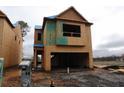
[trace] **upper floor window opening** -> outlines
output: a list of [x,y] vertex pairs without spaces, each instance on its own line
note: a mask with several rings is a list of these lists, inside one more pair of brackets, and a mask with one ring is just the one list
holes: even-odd
[[41,41],[41,33],[38,33],[38,41]]
[[64,24],[63,25],[63,36],[76,37],[80,37],[81,35],[80,26],[78,25]]

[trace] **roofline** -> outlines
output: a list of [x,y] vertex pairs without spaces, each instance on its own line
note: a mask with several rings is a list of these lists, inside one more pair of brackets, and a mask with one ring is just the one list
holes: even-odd
[[5,18],[12,28],[16,28],[14,26],[9,19],[6,14],[4,14],[0,9],[0,12],[4,15],[0,15],[0,18]]
[[88,22],[76,9],[72,6],[71,6],[56,16],[58,17],[66,12],[70,9],[72,9],[83,19],[85,19],[83,20]]
[[35,28],[35,30],[42,30],[42,28],[40,29]]
[[57,18],[57,20],[61,20],[74,22],[87,24],[93,25],[93,23],[89,22],[85,21],[87,22],[83,21],[85,22],[75,20],[71,20],[67,19]]
[[[44,30],[45,24],[47,20],[50,20],[55,21],[60,20],[71,21],[81,23],[83,23],[87,25],[93,25],[93,23],[87,21],[76,9],[72,6],[68,8],[59,14],[57,15],[56,16],[54,19],[49,19],[48,17],[44,17],[43,20],[42,30]],[[82,21],[71,20],[58,17],[69,10],[69,9],[73,9],[83,20],[84,18],[84,22]]]
[[35,25],[34,29],[37,30],[42,30],[42,26],[40,25]]
[[50,20],[53,21],[61,20],[74,22],[87,24],[88,25],[93,25],[93,23],[87,21],[85,22],[73,20],[65,19],[58,18],[52,19],[50,19],[46,17],[44,17],[43,21],[42,30],[44,30],[45,25],[46,21]]
[[33,28],[36,30],[42,30],[42,28]]
[[44,30],[45,25],[46,21],[50,20],[54,21],[58,20],[56,18],[54,19],[50,19],[46,17],[44,17],[43,20],[42,30]]

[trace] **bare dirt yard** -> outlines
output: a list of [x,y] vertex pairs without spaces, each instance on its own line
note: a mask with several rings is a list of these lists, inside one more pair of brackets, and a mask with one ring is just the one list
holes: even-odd
[[[123,71],[121,72],[116,70],[119,70],[111,67],[107,69],[101,67],[104,65],[104,66],[109,64],[109,66],[116,65],[118,65],[119,64],[114,64],[114,62],[109,63],[111,62],[105,64],[105,62],[94,62],[95,68],[93,70],[85,69],[74,69],[70,68],[70,74],[68,74],[66,73],[66,69],[62,69],[52,70],[54,71],[47,73],[49,72],[39,71],[32,71],[32,87],[50,87],[50,84],[51,80],[54,81],[54,86],[57,87],[124,87],[124,75]],[[6,71],[4,71],[4,76],[3,85],[1,86],[6,87],[20,87],[20,71],[17,67],[13,67],[13,68],[6,69]],[[124,62],[122,63],[121,64],[121,69],[124,69]],[[119,65],[120,66],[120,63]]]

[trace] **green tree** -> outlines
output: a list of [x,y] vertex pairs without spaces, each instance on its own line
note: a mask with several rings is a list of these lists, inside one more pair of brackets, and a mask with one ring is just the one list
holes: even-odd
[[22,32],[22,37],[25,37],[30,30],[30,28],[27,22],[23,21],[17,21],[17,24],[19,24]]

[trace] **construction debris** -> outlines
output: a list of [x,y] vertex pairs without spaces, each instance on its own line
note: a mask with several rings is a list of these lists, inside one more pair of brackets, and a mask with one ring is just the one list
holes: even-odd
[[27,87],[31,86],[31,62],[29,61],[24,61],[20,63],[19,66],[21,69],[21,86],[23,87]]
[[54,85],[54,81],[52,80],[51,79],[50,87],[56,87]]
[[[52,86],[57,87],[124,87],[124,74],[120,74],[103,69],[97,68],[92,71],[93,70],[83,69],[84,70],[78,69],[71,69],[71,73],[69,74],[66,73],[67,69],[58,69],[51,72],[52,73],[35,71],[32,74],[32,87],[48,87]],[[5,71],[3,85],[5,87],[19,87],[20,85],[20,77],[19,72],[20,73],[18,68],[16,66],[15,68],[11,68]]]

